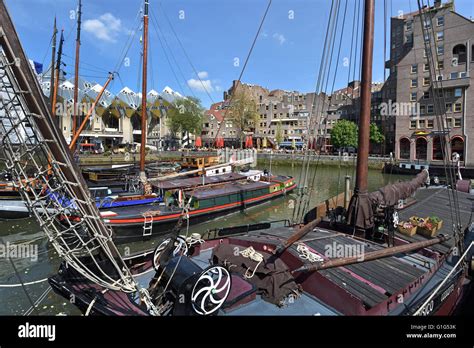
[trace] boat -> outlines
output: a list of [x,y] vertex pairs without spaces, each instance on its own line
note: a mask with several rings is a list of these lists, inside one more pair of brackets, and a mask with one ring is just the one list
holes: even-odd
[[156,185],[162,198],[162,203],[148,207],[138,206],[123,208],[112,208],[102,213],[105,224],[114,230],[114,240],[118,243],[145,239],[162,235],[171,232],[178,222],[185,217],[191,225],[202,222],[237,211],[241,211],[251,207],[288,194],[296,188],[296,184],[292,177],[284,176],[265,176],[259,171],[250,171],[245,175],[234,173],[224,174],[209,177],[169,180],[161,181]]

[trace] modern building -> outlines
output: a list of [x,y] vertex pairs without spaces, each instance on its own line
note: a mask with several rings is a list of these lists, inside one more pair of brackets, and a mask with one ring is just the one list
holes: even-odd
[[394,144],[396,159],[413,162],[417,161],[425,163],[441,163],[443,156],[442,145],[445,141],[448,145],[447,156],[451,157],[454,152],[458,153],[466,165],[474,165],[474,151],[469,151],[470,142],[474,140],[474,119],[471,114],[474,109],[474,94],[471,86],[474,60],[474,22],[456,12],[453,1],[445,3],[436,0],[433,7],[424,7],[421,18],[418,11],[391,18],[391,41],[390,60],[386,62],[386,68],[390,69],[390,75],[384,87],[384,101],[391,106],[389,110],[395,125]]
[[[141,105],[142,95],[133,91],[129,87],[125,87],[115,95],[110,90],[105,90],[90,119],[81,135],[81,143],[97,144],[106,149],[119,144],[135,144],[141,142]],[[166,120],[167,111],[171,106],[174,100],[183,96],[166,86],[162,93],[152,90],[147,95],[148,130],[147,135],[147,144],[159,148],[166,147],[166,140],[169,136],[169,131]],[[61,76],[58,88],[58,96],[56,112],[60,127],[68,143],[72,138],[73,116],[74,78],[67,80]],[[76,121],[76,129],[82,123],[88,111],[103,88],[100,84],[80,79],[78,84],[79,88],[79,116]],[[49,72],[39,76],[43,92],[47,98],[50,94],[50,77]]]

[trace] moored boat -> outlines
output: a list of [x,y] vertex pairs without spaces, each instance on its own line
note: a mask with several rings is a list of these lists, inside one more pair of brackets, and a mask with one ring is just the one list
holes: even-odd
[[[113,208],[102,212],[106,225],[112,227],[115,233],[114,240],[120,242],[148,238],[169,232],[174,228],[178,221],[184,217],[189,218],[189,223],[194,224],[250,207],[287,194],[297,187],[292,177],[282,176],[272,176],[267,179],[264,175],[257,182],[243,175],[232,173],[225,176],[229,178],[229,181],[216,180],[221,176],[204,177],[205,185],[200,185],[201,178],[195,178],[160,182],[159,186],[163,200],[161,204],[149,206],[138,206],[125,208]],[[255,178],[256,172],[249,172],[250,177]],[[213,181],[217,183],[210,184]]]

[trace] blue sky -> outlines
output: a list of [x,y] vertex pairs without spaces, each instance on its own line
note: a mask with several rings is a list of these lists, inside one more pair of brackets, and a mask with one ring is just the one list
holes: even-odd
[[[166,85],[185,95],[195,95],[208,107],[212,101],[221,101],[223,91],[229,88],[233,80],[237,79],[267,4],[266,0],[150,0],[151,5],[149,89],[162,90]],[[271,89],[277,88],[307,92],[314,91],[315,87],[330,5],[330,0],[274,0],[271,7],[242,80],[247,83],[258,84]],[[140,28],[137,16],[143,0],[83,0],[83,24],[81,58],[81,74],[88,80],[104,83],[108,72],[119,66],[120,77],[113,82],[111,90],[116,93],[125,85],[138,92],[140,86],[139,71],[140,31],[136,34],[126,56],[128,64],[118,64],[130,33]],[[57,16],[59,29],[63,29],[66,38],[64,50],[67,76],[71,78],[74,68],[73,61],[75,45],[75,18],[71,15],[77,7],[77,0],[5,0],[29,58],[48,66],[50,59],[50,46],[53,18]],[[383,0],[376,0],[375,42],[373,80],[382,81],[384,76],[383,63]],[[344,65],[344,58],[349,57],[352,23],[356,1],[349,0],[346,25],[338,67],[335,89],[344,87],[347,82],[348,67]],[[417,0],[388,0],[389,10],[393,15],[417,9]],[[456,0],[456,11],[467,17],[474,17],[474,0]],[[176,33],[193,65],[210,93],[209,98],[174,34],[172,28]],[[236,58],[240,60],[240,66],[235,66]]]

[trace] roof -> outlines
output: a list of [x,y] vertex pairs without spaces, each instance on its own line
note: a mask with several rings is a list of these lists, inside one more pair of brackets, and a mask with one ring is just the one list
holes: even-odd
[[[197,187],[202,185],[203,181],[203,177],[194,177],[190,178],[177,178],[168,180],[158,181],[153,182],[153,186],[157,188],[165,190],[178,189],[187,189]],[[225,174],[214,176],[208,176],[204,177],[204,184],[216,184],[226,182],[239,180],[246,179],[246,176],[240,174],[234,173]]]
[[239,193],[245,191],[256,190],[264,188],[268,188],[271,184],[267,182],[259,181],[245,181],[241,182],[229,182],[217,187],[202,187],[195,190],[193,194],[193,197],[199,200],[203,199],[232,194]]

